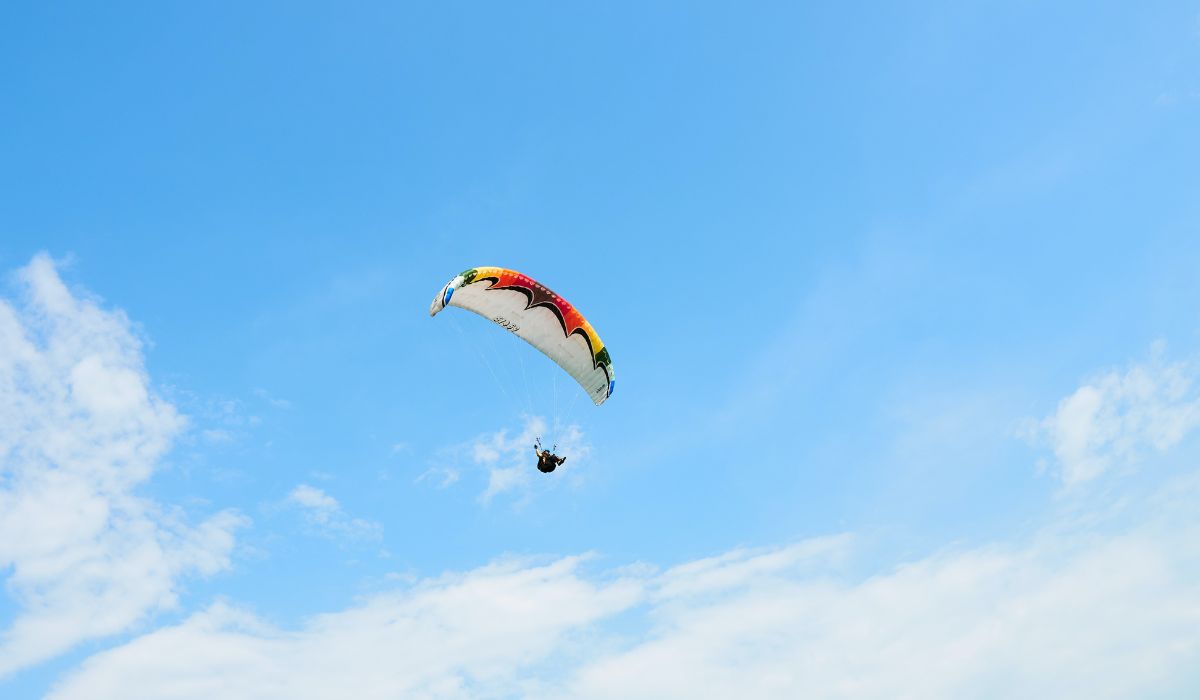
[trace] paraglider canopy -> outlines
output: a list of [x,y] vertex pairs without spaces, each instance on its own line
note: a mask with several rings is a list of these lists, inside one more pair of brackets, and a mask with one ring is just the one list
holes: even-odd
[[466,270],[449,281],[435,297],[429,309],[432,317],[450,305],[477,313],[526,341],[546,355],[577,381],[597,405],[604,403],[612,394],[615,384],[615,376],[608,351],[593,327],[573,305],[532,278],[512,270],[496,267],[479,267]]

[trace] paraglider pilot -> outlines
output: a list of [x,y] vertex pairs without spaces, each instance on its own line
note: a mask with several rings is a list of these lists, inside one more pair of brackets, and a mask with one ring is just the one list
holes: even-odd
[[565,462],[567,458],[554,455],[552,450],[545,450],[541,449],[540,438],[535,443],[534,447],[538,460],[537,468],[544,473],[549,473],[554,471],[557,467]]

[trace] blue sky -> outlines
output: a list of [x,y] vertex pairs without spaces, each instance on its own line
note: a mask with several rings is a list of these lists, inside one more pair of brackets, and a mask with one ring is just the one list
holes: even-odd
[[[0,553],[0,693],[7,697],[321,697],[351,690],[359,697],[695,697],[697,690],[744,697],[1095,697],[1181,697],[1199,689],[1200,518],[1194,515],[1200,370],[1200,12],[1193,3],[930,3],[921,7],[776,4],[435,5],[270,3],[10,5],[0,12],[0,267],[4,272],[0,333]],[[453,274],[473,265],[504,265],[534,276],[578,305],[608,344],[621,381],[610,403],[595,409],[537,352],[466,312],[427,317],[428,301]],[[536,472],[526,442],[560,405],[568,467],[546,478]]]

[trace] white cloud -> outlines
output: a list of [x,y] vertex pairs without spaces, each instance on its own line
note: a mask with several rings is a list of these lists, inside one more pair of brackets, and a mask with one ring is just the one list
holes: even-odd
[[[543,565],[510,560],[371,596],[350,609],[318,616],[294,630],[280,629],[225,603],[91,658],[53,690],[51,698],[243,698],[406,697],[738,698],[1191,697],[1200,693],[1200,470],[1193,468],[1185,477],[1124,501],[1122,509],[1093,508],[1087,517],[1051,517],[1028,536],[981,546],[955,547],[860,575],[856,539],[845,535],[810,539],[782,547],[735,550],[661,570],[643,563],[607,571],[588,570],[573,556]],[[1162,451],[1179,444],[1187,424],[1190,385],[1185,367],[1159,365],[1103,377],[1091,384],[1105,400],[1081,422],[1119,425],[1088,448],[1118,455],[1141,445]],[[512,438],[501,432],[477,443],[480,464],[501,468],[529,435]],[[1067,443],[1077,393],[1065,400],[1046,430]],[[311,488],[295,497],[317,511],[337,506],[325,493]]]
[[176,626],[154,632],[118,649],[94,657],[50,695],[59,698],[256,698],[361,698],[484,697],[516,692],[521,686],[521,671],[552,654],[558,645],[568,643],[571,632],[635,603],[639,586],[620,580],[592,584],[578,575],[579,558],[566,558],[538,567],[512,561],[420,583],[408,589],[375,596],[353,609],[317,617],[295,633],[267,626],[251,614],[221,604]]
[[314,512],[322,519],[327,519],[330,513],[340,509],[336,500],[317,488],[302,484],[296,487],[289,495],[288,500]]
[[[487,469],[489,483],[479,499],[486,504],[502,493],[515,492],[528,496],[537,478],[545,479],[547,475],[542,474],[536,470],[537,459],[533,451],[534,440],[547,435],[547,424],[544,418],[534,416],[525,418],[522,430],[511,438],[507,428],[477,438],[470,445],[471,460],[477,465]],[[556,431],[557,444],[544,444],[545,448],[555,447],[557,454],[568,460],[552,473],[556,479],[563,479],[579,466],[590,450],[578,426],[572,425]]]
[[220,429],[206,429],[199,431],[206,442],[214,444],[227,443],[232,442],[234,438],[233,434],[226,430]]
[[1166,364],[1162,359],[1162,348],[1155,348],[1150,362],[1132,367],[1123,373],[1109,372],[1089,381],[1059,403],[1057,411],[1034,426],[1033,435],[1049,443],[1060,466],[1060,477],[1066,485],[1073,485],[1096,478],[1118,464],[1135,462],[1147,450],[1162,452],[1179,443],[1186,434],[1200,425],[1200,393],[1196,386],[1196,369],[1189,363]]
[[[91,657],[50,691],[51,699],[410,697],[739,698],[1192,697],[1200,689],[1200,472],[1192,473],[1113,515],[1048,521],[1031,536],[990,545],[950,549],[855,576],[856,538],[838,535],[761,549],[738,549],[661,570],[649,565],[590,571],[577,556],[541,563],[512,559],[371,595],[350,608],[317,616],[291,630],[224,602]],[[0,568],[19,613],[0,638],[0,675],[54,655],[83,640],[126,630],[153,611],[174,605],[180,576],[226,568],[238,516],[225,512],[192,527],[177,512],[135,495],[182,426],[182,419],[148,387],[139,346],[125,318],[69,293],[46,258],[38,258],[21,274],[30,298],[22,308],[0,302]],[[1060,461],[1063,481],[1079,484],[1129,460],[1175,448],[1196,425],[1197,401],[1190,365],[1155,362],[1088,381],[1036,427]],[[483,498],[533,489],[532,439],[546,427],[534,419],[514,438],[503,430],[472,442],[464,454],[489,475]],[[334,496],[302,483],[285,500],[323,533],[366,532],[377,526],[348,517]],[[588,449],[574,430],[559,445],[573,469]]]
[[650,566],[587,572],[574,557],[542,565],[508,561],[373,596],[349,610],[319,616],[295,631],[275,628],[244,611],[221,605],[92,658],[50,694],[56,700],[125,698],[241,698],[408,697],[739,698],[1184,697],[1200,689],[1200,523],[1194,506],[1200,486],[1196,481],[1162,491],[1141,521],[1102,535],[1053,522],[1024,542],[942,552],[864,577],[849,577],[845,562],[855,554],[855,541],[843,536],[811,539],[776,549],[738,550],[657,572]]
[[256,388],[253,392],[255,396],[264,401],[274,408],[283,409],[292,409],[292,403],[288,400],[272,396],[269,392],[261,388]]
[[133,493],[146,480],[185,424],[174,408],[150,391],[139,342],[122,312],[105,310],[93,300],[75,295],[63,284],[50,258],[39,256],[17,274],[22,300],[0,302],[0,572],[7,572],[5,587],[17,611],[10,625],[0,633],[0,677],[61,653],[83,640],[122,632],[154,611],[173,607],[178,594],[178,579],[187,573],[212,574],[228,566],[234,530],[243,519],[225,511],[196,526],[187,525],[179,513]]
[[[464,472],[471,472],[464,464],[473,465],[486,475],[487,485],[479,495],[479,501],[486,504],[502,494],[514,495],[517,506],[526,504],[539,491],[553,488],[565,480],[578,485],[579,466],[586,461],[591,449],[577,425],[560,426],[552,431],[543,417],[526,415],[519,431],[513,432],[506,428],[480,435],[470,441],[440,451],[436,464],[415,477],[415,483],[428,482],[439,488],[445,488],[459,481]],[[534,441],[540,438],[544,439],[543,448],[555,448],[555,453],[567,459],[550,476],[536,470],[537,458],[533,452]],[[550,443],[551,435],[556,442]]]
[[309,526],[323,535],[333,537],[366,538],[376,539],[381,536],[382,527],[377,523],[358,518],[353,518],[346,514],[337,500],[320,489],[306,484],[299,484],[289,494],[285,502],[295,507],[299,508]]
[[1046,533],[1020,547],[995,546],[935,555],[853,583],[780,569],[764,573],[762,558],[788,559],[785,551],[715,563],[710,571],[727,579],[728,594],[708,598],[661,590],[650,613],[651,633],[630,648],[581,665],[562,695],[577,698],[793,697],[914,698],[1005,697],[1132,697],[1196,687],[1192,669],[1200,658],[1200,590],[1195,575],[1200,556],[1194,523],[1187,534],[1141,529],[1106,538]]
[[444,489],[455,483],[460,479],[461,475],[458,469],[446,467],[431,467],[417,477],[413,483],[420,483],[428,480],[436,483],[436,487],[440,489]]
[[193,445],[195,437],[207,445],[230,445],[244,440],[253,434],[255,428],[262,424],[261,417],[248,412],[248,406],[243,400],[203,395],[178,386],[168,386],[164,392],[174,407],[186,413],[191,430],[180,438],[184,445]]

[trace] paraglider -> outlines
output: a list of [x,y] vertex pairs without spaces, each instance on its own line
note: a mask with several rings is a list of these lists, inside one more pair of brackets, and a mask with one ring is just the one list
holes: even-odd
[[615,384],[615,377],[609,352],[592,326],[570,303],[533,279],[515,271],[497,267],[479,267],[469,269],[458,275],[443,287],[431,304],[430,315],[434,316],[448,306],[455,306],[477,313],[518,336],[546,355],[575,379],[597,405],[603,404],[612,394]]
[[566,457],[559,457],[554,454],[553,450],[557,449],[557,445],[553,446],[550,450],[541,449],[540,438],[534,443],[534,450],[538,460],[537,469],[543,473],[548,473],[552,472],[560,465],[566,462]]
[[[525,341],[547,356],[578,383],[598,407],[612,395],[615,385],[615,375],[608,350],[593,327],[571,303],[532,278],[516,271],[498,267],[477,267],[465,270],[449,281],[434,298],[430,306],[430,317],[435,316],[448,306],[466,309],[480,315]],[[542,449],[538,443],[535,447],[540,472],[549,473],[566,460]]]

